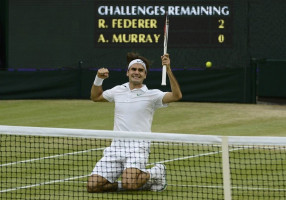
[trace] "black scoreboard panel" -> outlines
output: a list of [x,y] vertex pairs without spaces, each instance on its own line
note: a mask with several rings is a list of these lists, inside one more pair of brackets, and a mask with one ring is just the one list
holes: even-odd
[[115,46],[127,47],[138,46],[155,47],[163,43],[163,29],[165,20],[164,16],[167,11],[170,18],[170,36],[169,47],[184,47],[189,48],[196,47],[231,47],[232,43],[232,28],[233,23],[232,18],[232,1],[221,1],[220,3],[213,1],[187,1],[183,2],[177,1],[166,1],[158,3],[142,2],[132,6],[129,3],[125,4],[117,5],[117,1],[111,2],[106,3],[102,2],[96,2],[96,46],[107,47],[117,47]]
[[119,1],[111,0],[106,1],[88,0],[47,0],[43,1],[33,0],[9,0],[9,22],[8,61],[9,67],[18,68],[46,68],[76,66],[79,61],[83,61],[83,68],[101,67],[116,68],[126,68],[126,52],[135,51],[152,60],[152,68],[161,68],[160,57],[163,53],[163,31],[165,19],[165,12],[168,11],[170,20],[168,52],[171,56],[173,68],[204,68],[206,61],[211,61],[214,69],[234,68],[247,66],[249,61],[247,48],[248,8],[247,0],[179,0],[173,1],[165,0],[157,1],[143,0],[139,1],[123,0]]
[[135,49],[151,58],[154,62],[153,67],[158,68],[160,64],[159,56],[163,53],[163,30],[165,20],[164,13],[168,11],[170,23],[169,28],[168,53],[172,56],[175,67],[180,68],[201,69],[205,68],[205,62],[210,60],[213,64],[213,69],[218,69],[242,67],[248,66],[249,59],[247,48],[247,1],[229,0],[224,1],[216,0],[190,0],[188,1],[139,1],[135,5],[128,1],[122,1],[119,6],[117,1],[100,2],[96,2],[96,16],[95,47],[102,50],[116,48],[121,49]]

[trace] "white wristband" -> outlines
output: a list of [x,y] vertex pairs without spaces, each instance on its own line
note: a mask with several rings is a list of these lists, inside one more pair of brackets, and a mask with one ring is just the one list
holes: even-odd
[[103,82],[104,79],[100,78],[96,75],[94,82],[94,85],[97,86],[101,86]]

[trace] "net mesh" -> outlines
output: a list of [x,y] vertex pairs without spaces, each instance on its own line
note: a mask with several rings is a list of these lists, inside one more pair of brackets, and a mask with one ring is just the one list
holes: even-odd
[[[207,136],[172,134],[152,134],[143,136],[139,134],[132,134],[134,139],[140,139],[144,137],[151,141],[149,159],[146,168],[150,168],[159,163],[166,165],[166,173],[167,187],[164,191],[156,192],[147,190],[125,191],[97,193],[88,193],[86,187],[88,178],[95,165],[102,157],[104,149],[110,145],[113,138],[122,139],[131,137],[129,133],[106,131],[96,131],[77,129],[47,129],[43,128],[15,127],[0,126],[1,155],[0,160],[0,199],[135,199],[203,199],[207,200],[214,199],[224,199],[223,168],[221,137],[217,136]],[[242,138],[230,137],[228,146],[231,189],[232,199],[283,199],[286,195],[286,144],[285,138]]]

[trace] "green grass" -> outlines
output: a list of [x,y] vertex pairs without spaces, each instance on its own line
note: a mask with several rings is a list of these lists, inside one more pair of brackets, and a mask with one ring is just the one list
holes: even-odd
[[[239,104],[209,103],[196,103],[181,102],[177,103],[171,103],[168,108],[158,109],[155,114],[153,122],[153,132],[181,133],[192,134],[227,135],[231,136],[235,135],[256,136],[286,136],[286,105]],[[33,126],[46,127],[75,128],[110,130],[113,128],[113,116],[114,104],[110,103],[97,103],[87,100],[27,100],[3,101],[0,101],[0,124],[5,125]]]
[[[109,145],[99,140],[67,140],[63,138],[53,138],[8,136],[6,139],[3,135],[0,139],[1,144],[0,169],[1,190],[15,188],[23,186],[32,186],[7,192],[0,193],[0,199],[59,199],[87,199],[194,199],[199,200],[223,199],[222,180],[222,171],[220,161],[221,156],[220,147],[198,146],[180,146],[179,150],[173,145],[154,144],[149,159],[149,163],[164,161],[167,167],[167,177],[169,181],[169,185],[166,191],[159,193],[145,191],[113,193],[88,194],[85,187],[88,175],[96,162],[102,155],[102,149],[96,149]],[[171,103],[168,108],[158,109],[154,117],[153,126],[153,132],[159,132],[193,134],[252,136],[286,136],[286,106],[276,105],[270,105],[207,103],[180,103]],[[0,125],[7,125],[49,127],[94,129],[113,130],[113,117],[114,103],[96,103],[86,100],[18,100],[16,101],[0,101]],[[233,183],[233,189],[234,199],[247,199],[247,198],[263,200],[271,199],[271,195],[281,199],[285,196],[286,170],[286,149],[258,149],[234,147],[235,150],[230,152],[233,177],[237,174],[241,174]],[[181,185],[188,185],[178,187],[171,177],[176,177]],[[56,182],[53,180],[63,180],[72,177],[76,177],[70,180]],[[275,155],[276,160],[271,160],[269,155]],[[9,167],[1,165],[1,164],[13,163]],[[25,163],[15,163],[24,160],[29,161]],[[191,156],[187,158],[175,160],[186,156]],[[3,147],[10,144],[11,148]],[[44,147],[51,148],[48,152]],[[213,152],[207,156],[203,154]],[[76,154],[65,154],[79,152]]]

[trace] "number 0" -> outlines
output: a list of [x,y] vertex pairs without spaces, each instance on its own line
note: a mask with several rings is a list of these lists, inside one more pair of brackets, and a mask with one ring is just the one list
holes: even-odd
[[223,43],[225,39],[224,35],[222,34],[221,33],[218,37],[218,41],[219,43]]

